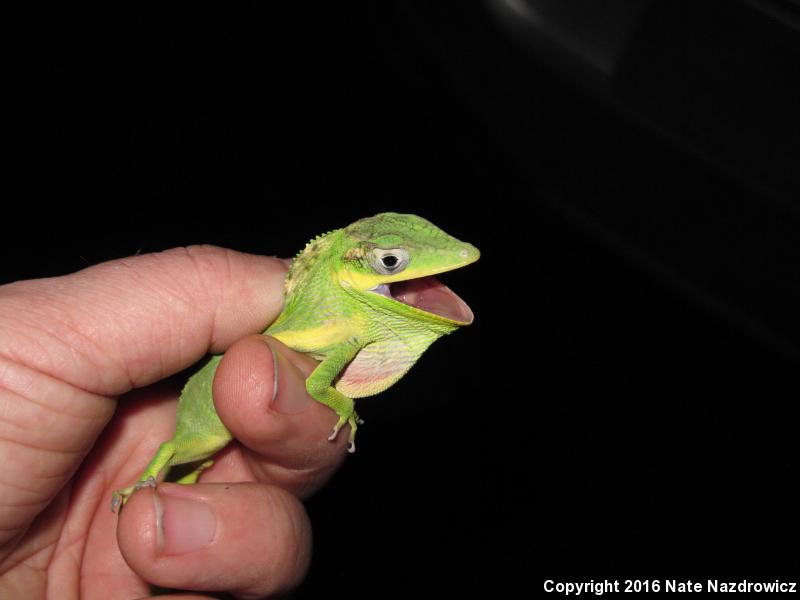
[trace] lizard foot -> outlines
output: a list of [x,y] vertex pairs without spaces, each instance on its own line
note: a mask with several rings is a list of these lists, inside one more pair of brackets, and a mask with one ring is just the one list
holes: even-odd
[[156,482],[154,477],[150,476],[146,479],[137,482],[133,485],[116,491],[112,494],[111,508],[112,513],[115,513],[120,506],[125,504],[132,494],[140,489],[147,487],[156,487]]
[[342,427],[346,424],[350,425],[349,443],[347,449],[348,453],[355,453],[355,442],[354,444],[355,435],[359,425],[364,423],[364,421],[358,417],[357,413],[353,412],[349,416],[341,415],[334,427],[332,434],[328,438],[329,441],[334,441]]

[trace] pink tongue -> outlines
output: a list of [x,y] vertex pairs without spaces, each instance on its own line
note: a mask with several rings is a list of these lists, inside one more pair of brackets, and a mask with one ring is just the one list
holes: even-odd
[[467,324],[473,321],[473,313],[467,304],[448,288],[433,277],[424,278],[398,282],[391,284],[391,291],[392,297],[399,301],[424,311],[429,312],[454,321]]

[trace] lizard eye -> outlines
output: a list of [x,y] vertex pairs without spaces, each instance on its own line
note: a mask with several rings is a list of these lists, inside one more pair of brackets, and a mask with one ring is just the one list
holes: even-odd
[[380,274],[389,275],[401,272],[408,264],[410,260],[409,253],[403,249],[389,249],[387,250],[375,248],[370,255],[370,263],[373,269]]

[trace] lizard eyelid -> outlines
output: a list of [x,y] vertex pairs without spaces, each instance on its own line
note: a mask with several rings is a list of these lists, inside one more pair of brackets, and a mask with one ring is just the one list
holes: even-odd
[[369,257],[371,266],[377,273],[387,275],[398,273],[405,269],[410,261],[410,255],[408,251],[402,248],[386,249],[374,248]]

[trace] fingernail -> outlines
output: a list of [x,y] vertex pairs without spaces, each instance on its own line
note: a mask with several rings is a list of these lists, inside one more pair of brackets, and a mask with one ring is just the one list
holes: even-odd
[[304,412],[313,402],[306,390],[304,376],[295,365],[280,353],[280,349],[273,346],[267,342],[273,356],[274,378],[273,395],[270,407],[275,411],[285,414],[296,414]]
[[174,496],[164,493],[163,489],[154,494],[159,534],[159,553],[163,555],[175,555],[194,551],[205,547],[210,544],[214,537],[217,525],[216,516],[212,508],[204,502],[180,496]]

